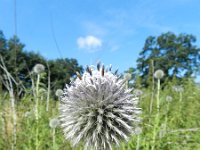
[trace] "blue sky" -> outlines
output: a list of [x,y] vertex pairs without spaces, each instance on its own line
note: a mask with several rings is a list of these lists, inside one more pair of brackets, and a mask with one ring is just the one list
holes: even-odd
[[[194,34],[197,38],[197,45],[200,46],[200,0],[114,0],[43,0],[17,0],[17,34],[21,41],[26,45],[25,50],[32,50],[40,53],[45,57],[49,59],[60,58],[64,57],[71,58],[76,58],[81,65],[94,64],[99,60],[107,65],[112,64],[114,68],[119,68],[120,72],[122,72],[130,67],[135,67],[139,52],[140,52],[144,44],[145,39],[150,35],[159,35],[164,32],[171,31],[177,34],[182,33]],[[14,33],[14,0],[0,0],[0,30],[3,30],[6,38],[10,38]],[[56,48],[56,41],[58,46]]]

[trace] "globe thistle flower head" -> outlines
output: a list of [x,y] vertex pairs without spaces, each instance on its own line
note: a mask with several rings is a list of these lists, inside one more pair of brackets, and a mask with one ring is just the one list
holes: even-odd
[[112,145],[120,145],[120,142],[124,140],[128,141],[130,135],[134,134],[134,130],[138,125],[140,121],[139,114],[140,110],[137,106],[138,98],[131,93],[132,89],[125,89],[125,84],[126,80],[121,79],[110,71],[110,70],[106,72],[103,64],[102,68],[99,63],[96,70],[89,67],[87,67],[86,72],[84,72],[82,76],[78,73],[77,74],[78,78],[69,86],[67,84],[63,94],[61,97],[60,110],[60,116],[61,126],[63,129],[66,140],[67,138],[75,146],[79,144],[80,142],[84,143],[84,150],[95,150],[99,149],[103,150],[112,149]]
[[143,95],[143,91],[139,89],[135,89],[133,92],[136,96],[140,96]]
[[171,88],[176,92],[181,92],[181,94],[184,90],[182,86],[178,85],[174,86]]
[[41,74],[43,71],[44,73],[45,67],[43,64],[36,64],[33,68],[33,72],[37,74]]
[[174,99],[170,96],[166,96],[166,101],[168,102],[170,102]]
[[54,129],[60,125],[60,120],[58,118],[54,118],[49,121],[49,126],[53,129]]
[[55,94],[57,97],[61,97],[63,94],[63,90],[59,89],[57,89],[55,93]]
[[136,127],[134,131],[136,135],[140,135],[142,132],[142,128],[140,127]]
[[160,69],[156,71],[155,70],[154,77],[157,79],[162,79],[164,76],[164,72]]
[[24,113],[24,117],[28,118],[29,117],[33,114],[32,113],[31,111],[28,111]]

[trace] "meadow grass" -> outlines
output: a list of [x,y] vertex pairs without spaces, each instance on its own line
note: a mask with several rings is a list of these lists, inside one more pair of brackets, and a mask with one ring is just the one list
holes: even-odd
[[[142,109],[142,115],[141,113],[142,121],[141,126],[142,130],[131,137],[128,143],[122,143],[120,147],[112,149],[123,150],[150,150],[154,149],[159,150],[196,150],[200,149],[200,86],[188,79],[187,79],[182,82],[182,88],[185,90],[180,92],[174,90],[172,87],[178,84],[174,81],[172,82],[162,83],[159,88],[159,97],[157,89],[154,89],[153,108],[151,114],[150,111],[152,88],[140,89],[144,92],[140,97],[139,105]],[[54,131],[49,125],[49,121],[53,118],[57,118],[59,115],[59,109],[58,111],[59,102],[55,95],[51,93],[52,94],[50,98],[48,112],[46,109],[46,99],[47,93],[43,92],[39,92],[37,98],[38,100],[36,113],[38,118],[35,117],[35,97],[28,93],[16,103],[17,121],[17,139],[16,150],[34,150],[38,146],[38,150],[82,150],[82,145],[73,148],[68,141],[65,140],[61,128],[57,127]],[[9,98],[9,94],[3,91],[0,95],[0,150],[8,150],[12,149],[12,128],[13,124],[12,120],[12,116]],[[171,97],[170,101],[165,100],[167,96]],[[159,98],[159,113],[157,103],[158,99]],[[41,87],[40,85],[38,90],[40,91]],[[38,131],[38,140],[36,137]]]

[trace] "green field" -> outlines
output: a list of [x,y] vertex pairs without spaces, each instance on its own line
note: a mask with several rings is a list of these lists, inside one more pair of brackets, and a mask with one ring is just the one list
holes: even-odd
[[[142,132],[132,135],[128,143],[122,143],[120,147],[113,147],[113,149],[125,150],[148,150],[152,149],[161,150],[196,150],[200,149],[200,86],[189,79],[184,79],[181,84],[182,90],[178,91],[174,88],[177,84],[176,80],[169,82],[162,83],[159,92],[157,90],[157,85],[156,83],[153,92],[152,87],[140,89],[143,93],[140,96],[139,106],[142,108],[142,112],[141,116],[142,120],[141,124]],[[17,120],[16,125],[16,150],[33,150],[38,148],[40,150],[74,150],[83,149],[81,144],[77,147],[73,148],[68,141],[65,140],[62,131],[60,127],[55,128],[55,135],[54,133],[54,129],[50,128],[49,123],[50,119],[55,118],[59,116],[59,112],[58,108],[59,104],[59,98],[56,97],[54,93],[51,93],[49,104],[49,110],[46,112],[47,96],[47,89],[41,82],[38,84],[37,99],[31,93],[26,93],[22,98],[15,102],[15,107]],[[1,92],[0,97],[0,138],[0,150],[10,150],[14,144],[13,135],[13,113],[9,93],[5,92]],[[35,116],[36,110],[35,112],[36,101],[38,101],[38,122]],[[157,101],[159,97],[160,112],[157,111]],[[38,138],[36,138],[36,133],[38,129]],[[31,91],[31,89],[27,89],[27,91]],[[151,108],[151,101],[152,103],[152,111]]]

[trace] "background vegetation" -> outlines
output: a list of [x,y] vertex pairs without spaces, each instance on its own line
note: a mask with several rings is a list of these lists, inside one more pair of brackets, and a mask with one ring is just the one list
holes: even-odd
[[[134,87],[134,94],[138,95],[140,99],[139,104],[143,111],[141,115],[143,119],[141,125],[141,131],[139,128],[137,133],[131,137],[128,143],[122,143],[120,147],[115,149],[140,150],[159,149],[174,150],[187,150],[200,149],[200,85],[194,81],[195,75],[199,73],[200,58],[199,49],[195,44],[196,39],[193,35],[181,34],[179,35],[169,32],[156,37],[151,36],[146,39],[143,50],[141,52],[138,61],[137,69],[132,67],[125,72],[129,73],[133,76],[129,81],[129,87]],[[74,79],[76,71],[82,73],[83,69],[78,63],[76,59],[68,59],[70,58],[51,60],[47,60],[37,53],[25,51],[24,46],[16,36],[8,40],[4,37],[3,32],[0,32],[0,54],[1,58],[0,65],[0,141],[0,150],[8,150],[12,149],[25,150],[30,150],[34,149],[43,150],[63,150],[82,149],[82,146],[72,148],[69,142],[64,139],[62,131],[58,126],[54,128],[49,125],[50,120],[59,116],[58,105],[59,107],[59,97],[55,95],[57,89],[62,89],[64,85]],[[31,69],[37,64],[43,64],[46,70],[40,74],[34,74]],[[159,69],[162,69],[166,75],[160,81],[154,77],[154,72]]]

